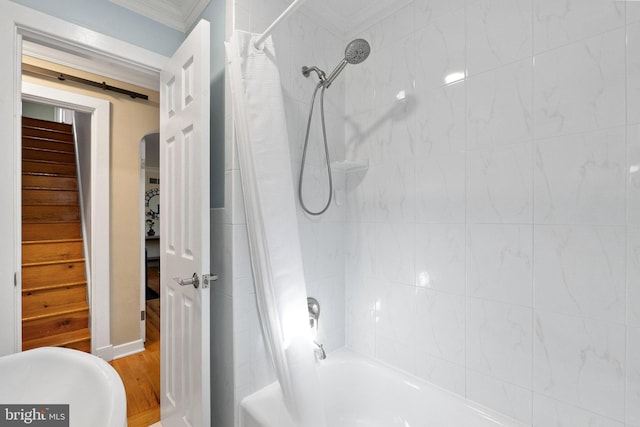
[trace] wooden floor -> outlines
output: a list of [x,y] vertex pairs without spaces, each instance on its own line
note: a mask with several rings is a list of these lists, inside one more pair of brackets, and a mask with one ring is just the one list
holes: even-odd
[[[160,421],[160,299],[147,300],[146,306],[147,314],[145,351],[110,362],[122,378],[127,396],[127,407],[128,427],[147,427]],[[159,282],[157,272],[149,273],[149,287],[159,291]]]

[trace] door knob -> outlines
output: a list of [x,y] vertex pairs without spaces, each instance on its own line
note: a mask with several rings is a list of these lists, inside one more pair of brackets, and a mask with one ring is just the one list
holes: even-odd
[[200,284],[200,280],[197,274],[198,273],[193,273],[193,276],[185,279],[174,278],[174,282],[175,281],[181,286],[189,286],[193,284],[194,288],[198,288]]

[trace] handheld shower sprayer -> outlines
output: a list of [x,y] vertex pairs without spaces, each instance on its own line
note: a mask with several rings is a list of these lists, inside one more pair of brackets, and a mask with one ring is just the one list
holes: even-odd
[[311,71],[315,71],[319,78],[325,88],[329,88],[332,83],[339,74],[340,74],[347,64],[359,64],[366,60],[370,53],[370,45],[365,39],[355,39],[348,44],[345,49],[345,56],[329,75],[328,78],[324,71],[315,66],[310,67],[306,66],[302,66],[302,73],[305,77],[309,77]]
[[341,62],[336,67],[327,78],[325,83],[325,87],[328,88],[344,68],[348,64],[356,65],[361,63],[366,60],[370,53],[370,45],[365,39],[355,39],[348,44],[345,50],[345,56]]
[[[304,145],[299,178],[298,193],[300,203],[302,208],[307,214],[315,216],[323,213],[329,208],[333,194],[332,177],[324,116],[324,93],[346,66],[348,64],[359,64],[366,60],[370,53],[370,45],[365,39],[355,39],[346,46],[344,57],[331,73],[327,76],[325,72],[316,66],[302,66],[302,73],[305,77],[309,77],[312,71],[315,72],[320,80],[316,86],[312,99],[308,119]],[[319,89],[322,89],[320,99],[322,130],[329,189],[329,194],[326,202],[323,208],[318,211],[311,211],[305,204],[302,194],[302,187],[310,129],[316,95]]]

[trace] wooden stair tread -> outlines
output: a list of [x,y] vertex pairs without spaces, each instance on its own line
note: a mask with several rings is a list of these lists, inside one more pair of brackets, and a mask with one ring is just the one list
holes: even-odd
[[[56,178],[60,177],[61,178],[76,178],[76,175],[71,175],[58,173],[48,172],[38,172],[28,171],[24,171],[23,170],[22,175],[33,176],[42,176]],[[30,160],[28,161],[32,161],[34,160]]]
[[[50,163],[57,164],[61,163],[66,164],[68,163],[65,163],[58,161],[42,159],[27,158],[23,158],[23,163],[30,163],[28,162],[35,163]],[[75,162],[70,162],[69,164],[71,164],[75,166]],[[69,153],[65,153],[63,154],[67,154]]]
[[48,160],[38,159],[34,159],[28,158],[30,159],[23,159],[23,163],[26,162],[57,165],[65,165],[74,166],[75,168],[75,163],[71,162],[65,162]]
[[52,346],[64,346],[83,341],[90,340],[91,336],[88,328],[85,328],[59,334],[27,340],[23,341],[23,350],[25,350],[39,347]]
[[[39,205],[23,205],[23,217],[23,224],[39,223],[44,222],[50,223],[65,222],[72,220],[79,220],[80,216],[79,205],[74,205],[70,206],[66,205],[48,204],[43,204]],[[37,209],[49,210],[46,212],[42,211],[38,212]]]
[[53,188],[35,188],[37,189],[22,188],[22,200],[23,206],[65,206],[70,209],[79,209],[79,197],[77,189]]
[[[23,220],[23,229],[25,225],[27,226],[31,226],[35,225],[40,226],[44,226],[67,225],[80,225],[80,220],[78,219],[74,219],[70,220],[59,220],[61,221],[53,220],[48,220],[50,221],[45,220],[36,222],[24,222]],[[28,239],[31,240],[35,240],[33,239]]]
[[29,123],[27,124],[23,123],[22,129],[28,132],[51,132],[69,135],[73,135],[72,125],[69,125],[56,122],[48,122],[44,123]]
[[[23,129],[37,131],[42,131],[51,132],[69,135],[74,135],[70,127],[71,125],[66,125],[54,122],[49,122],[46,124],[31,124],[23,125]],[[59,125],[64,125],[62,126],[50,126],[51,123]],[[69,126],[69,128],[65,127]]]
[[22,204],[23,208],[27,207],[28,208],[49,207],[64,208],[77,209],[79,208],[79,204],[65,204],[47,203],[44,203],[40,204]]
[[22,168],[23,174],[32,172],[41,173],[47,173],[59,175],[67,175],[74,178],[77,176],[77,171],[75,163],[71,164],[72,163],[55,163],[35,162],[27,160],[23,160],[22,164]]
[[24,131],[27,133],[50,132],[73,136],[73,128],[69,125],[63,123],[51,122],[46,123],[37,123],[23,124],[22,129]]
[[52,284],[40,285],[28,287],[23,284],[22,291],[23,293],[36,292],[36,291],[49,290],[60,288],[70,287],[77,286],[83,286],[87,284],[86,280],[82,281],[68,282]]
[[46,138],[30,136],[23,136],[22,143],[23,148],[55,149],[60,150],[71,153],[75,153],[75,145],[70,141],[60,139],[52,138]]
[[22,126],[30,128],[38,128],[48,130],[53,130],[63,132],[72,133],[72,125],[63,123],[34,118],[28,117],[22,117]]
[[[52,142],[58,144],[65,144],[74,145],[73,141],[70,141],[51,137],[47,137],[30,135],[24,135],[23,133],[22,139],[35,140],[48,142]],[[65,133],[61,132],[56,132],[65,135],[70,135]]]
[[28,312],[23,311],[23,323],[55,316],[59,316],[79,312],[88,311],[88,305],[86,301],[71,303],[65,305],[42,308],[35,309]]
[[75,259],[70,259],[60,260],[48,261],[29,263],[24,263],[23,262],[22,267],[31,267],[47,265],[63,264],[70,263],[76,263],[83,262],[86,260],[83,258],[77,258]]
[[56,284],[62,282],[68,283],[71,282],[77,282],[86,280],[85,273],[85,269],[86,265],[84,260],[54,260],[50,261],[40,261],[22,265],[22,279],[23,287],[30,289],[39,286]]
[[[44,221],[37,223],[40,225],[44,225],[48,224],[51,225],[70,224],[79,224],[80,222],[79,218],[74,220],[58,221]],[[33,223],[29,223],[27,224],[31,224]]]
[[57,221],[53,222],[49,221],[37,222],[27,222],[22,224],[22,236],[25,241],[33,241],[52,240],[63,238],[81,238],[81,228],[79,219],[76,219],[72,221]]
[[22,157],[24,161],[33,160],[44,160],[48,161],[75,164],[75,153],[51,148],[40,148],[24,146],[22,148]]
[[[25,150],[37,152],[49,153],[64,154],[68,155],[72,154],[74,154],[67,151],[58,150],[49,148],[28,147],[23,146],[22,149]],[[31,160],[33,159],[29,159],[27,160]]]
[[51,224],[49,225],[66,224],[64,223],[73,224],[79,224],[81,220],[77,219],[71,219],[67,221],[44,221],[37,223],[40,225]]
[[24,245],[38,244],[59,243],[66,243],[81,242],[84,240],[81,238],[68,238],[64,239],[60,239],[38,240],[32,240],[22,241],[23,246]]
[[41,263],[37,265],[42,266],[44,262],[59,261],[70,261],[85,258],[84,247],[82,239],[60,239],[56,238],[56,240],[32,240],[27,243],[22,242],[22,265],[32,265],[35,263]]
[[31,192],[38,191],[43,191],[64,192],[73,193],[78,194],[78,189],[76,188],[54,187],[46,187],[40,186],[28,185],[28,186],[21,187],[23,191],[27,191]]
[[71,192],[78,193],[78,188],[70,187],[59,186],[49,185],[23,185],[22,190],[33,192],[38,191],[67,192]]
[[59,190],[72,191],[78,193],[78,180],[76,176],[63,175],[59,174],[58,175],[49,173],[34,174],[22,173],[22,190]]

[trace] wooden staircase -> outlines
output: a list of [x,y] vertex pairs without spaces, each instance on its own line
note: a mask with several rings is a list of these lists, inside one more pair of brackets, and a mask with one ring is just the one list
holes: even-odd
[[60,346],[90,352],[90,334],[88,323],[87,287],[81,228],[75,149],[72,129],[70,125],[23,117],[22,122],[22,318],[23,350],[46,346]]

